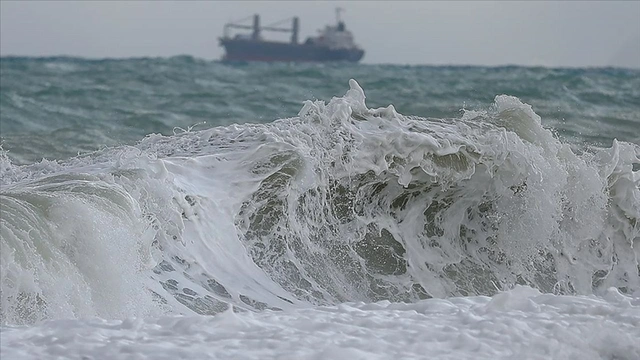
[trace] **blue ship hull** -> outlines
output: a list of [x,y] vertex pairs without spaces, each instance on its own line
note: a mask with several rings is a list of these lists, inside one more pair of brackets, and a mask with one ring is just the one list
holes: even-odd
[[226,39],[222,38],[219,43],[225,48],[226,52],[222,60],[229,62],[251,62],[255,61],[272,62],[333,62],[337,61],[356,62],[360,61],[364,55],[364,50],[356,48],[344,49],[333,49],[313,44],[299,44],[280,42],[255,40],[249,39]]

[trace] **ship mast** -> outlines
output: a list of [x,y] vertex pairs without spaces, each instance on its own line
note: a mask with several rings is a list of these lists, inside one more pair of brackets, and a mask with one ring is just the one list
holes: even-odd
[[341,22],[341,18],[340,13],[344,11],[344,9],[340,7],[336,7],[336,15],[337,23],[339,23]]
[[[233,28],[238,29],[245,29],[252,30],[251,37],[252,40],[257,41],[262,37],[260,35],[262,31],[285,32],[292,33],[291,39],[291,43],[298,44],[299,28],[299,21],[298,17],[294,17],[282,20],[267,26],[260,26],[260,16],[256,14],[252,17],[248,17],[235,22],[224,24],[223,34],[224,38],[229,38],[230,34],[229,29]],[[292,27],[288,28],[280,27],[279,25],[288,21],[292,21]],[[253,18],[253,25],[238,24],[244,22],[252,18]]]

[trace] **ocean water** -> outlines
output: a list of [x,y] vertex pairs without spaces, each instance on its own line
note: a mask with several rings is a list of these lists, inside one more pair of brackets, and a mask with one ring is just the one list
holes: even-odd
[[229,359],[549,358],[640,359],[640,70],[607,68],[575,69],[324,64],[225,64],[186,57],[107,60],[68,58],[1,58],[0,63],[0,261],[0,344],[3,357],[18,359],[184,358]]

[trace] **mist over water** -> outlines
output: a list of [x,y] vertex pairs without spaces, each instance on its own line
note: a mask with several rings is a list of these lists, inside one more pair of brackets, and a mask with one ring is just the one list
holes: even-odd
[[187,58],[90,61],[75,59],[3,59],[1,96],[3,151],[0,159],[2,324],[32,324],[45,319],[150,317],[165,314],[218,314],[233,306],[236,311],[285,310],[355,302],[414,302],[434,297],[489,295],[524,284],[545,293],[577,295],[603,294],[612,287],[629,296],[640,291],[638,252],[640,237],[640,148],[638,140],[640,73],[621,69],[443,68],[383,66],[338,67],[334,65],[224,65]]

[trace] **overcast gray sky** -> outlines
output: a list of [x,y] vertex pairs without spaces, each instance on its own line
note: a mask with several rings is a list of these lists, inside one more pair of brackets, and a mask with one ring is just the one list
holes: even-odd
[[343,18],[359,44],[366,50],[363,63],[503,65],[507,64],[557,66],[619,66],[640,68],[640,1],[613,2],[541,1],[442,2],[418,1],[411,2],[391,1],[218,1],[16,1],[0,0],[0,56],[23,55],[35,56],[68,55],[94,58],[189,55],[206,59],[219,59],[224,52],[217,42],[225,22],[260,13],[264,25],[296,15],[300,17],[302,38],[316,34],[318,29],[335,21],[334,9],[338,6],[344,8]]

